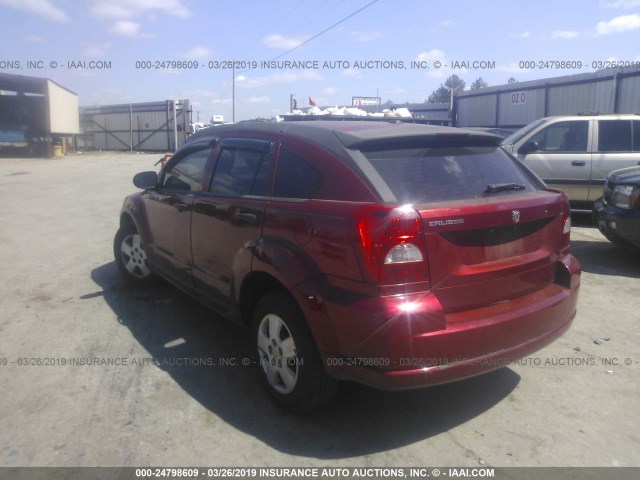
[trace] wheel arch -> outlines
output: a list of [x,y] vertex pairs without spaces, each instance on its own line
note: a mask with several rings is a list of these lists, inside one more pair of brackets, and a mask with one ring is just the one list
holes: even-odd
[[327,313],[323,299],[325,295],[327,284],[325,277],[314,277],[295,286],[289,287],[277,277],[268,272],[255,270],[246,276],[242,283],[239,291],[238,300],[241,322],[244,326],[250,329],[253,313],[258,302],[262,297],[273,291],[281,291],[288,295],[299,310],[309,331],[320,353],[336,352],[339,344],[337,335],[333,324]]

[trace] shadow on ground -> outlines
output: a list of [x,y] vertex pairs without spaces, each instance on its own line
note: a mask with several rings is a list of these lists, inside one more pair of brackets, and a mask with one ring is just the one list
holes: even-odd
[[[424,440],[464,423],[488,410],[509,396],[521,378],[510,369],[504,368],[483,376],[443,386],[408,392],[384,392],[347,382],[342,384],[336,399],[327,409],[307,416],[286,413],[274,405],[259,383],[255,365],[242,366],[242,359],[251,356],[244,331],[217,317],[210,311],[171,286],[163,283],[147,288],[132,288],[125,285],[114,262],[92,270],[91,277],[102,291],[86,294],[83,298],[102,296],[117,316],[119,322],[130,330],[134,337],[175,381],[197,401],[233,427],[251,435],[278,450],[293,455],[327,459],[336,459],[369,454],[396,448]],[[177,360],[186,359],[211,359],[216,366],[175,366]],[[220,360],[236,361],[236,366],[219,366]]]
[[[601,241],[589,240],[585,241],[581,240],[576,240],[574,236],[571,241],[571,251],[579,260],[582,266],[583,271],[591,273],[613,276],[619,276],[633,278],[640,278],[640,249],[617,247],[603,237]],[[582,213],[572,213],[572,222],[574,226],[589,228],[593,228],[597,233],[597,229],[592,223],[590,214]]]

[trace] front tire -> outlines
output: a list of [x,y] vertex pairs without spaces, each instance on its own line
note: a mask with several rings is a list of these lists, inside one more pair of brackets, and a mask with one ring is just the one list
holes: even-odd
[[252,332],[253,343],[258,355],[258,370],[260,378],[275,401],[285,408],[298,412],[307,412],[320,408],[329,402],[337,390],[337,381],[325,372],[322,361],[301,311],[288,294],[277,291],[266,294],[258,303],[253,313]]
[[114,239],[114,255],[117,266],[124,276],[128,281],[140,284],[146,284],[152,281],[154,276],[147,264],[147,258],[144,246],[141,237],[134,226],[129,224],[124,224],[118,231]]

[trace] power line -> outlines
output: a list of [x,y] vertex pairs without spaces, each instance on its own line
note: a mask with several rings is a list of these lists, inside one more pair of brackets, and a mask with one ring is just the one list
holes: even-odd
[[317,38],[332,29],[344,22],[350,18],[374,4],[379,0],[373,0],[373,1],[334,24],[317,34],[307,40],[277,56],[270,60],[276,60],[286,55]]

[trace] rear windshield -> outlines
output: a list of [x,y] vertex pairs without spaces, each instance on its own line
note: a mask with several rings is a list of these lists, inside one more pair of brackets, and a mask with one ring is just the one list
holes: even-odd
[[392,192],[398,201],[404,203],[422,203],[457,200],[503,195],[533,191],[543,186],[523,167],[499,148],[492,146],[486,147],[436,147],[367,151],[362,152]]

